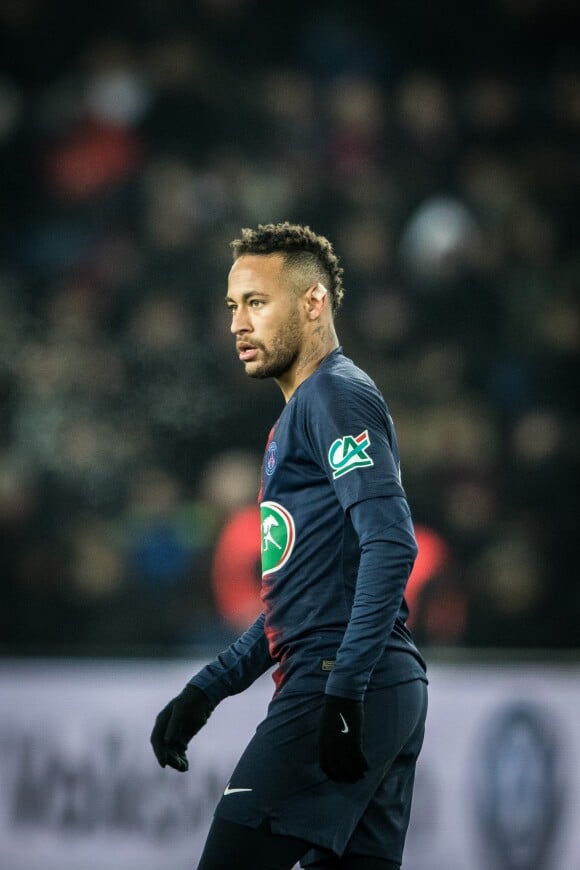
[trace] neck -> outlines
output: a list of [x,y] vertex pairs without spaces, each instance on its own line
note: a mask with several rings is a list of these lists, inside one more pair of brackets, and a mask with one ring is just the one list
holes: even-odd
[[324,325],[319,323],[314,329],[310,338],[292,366],[284,375],[276,379],[277,383],[281,390],[287,403],[299,385],[305,381],[319,366],[329,354],[339,346],[338,338],[333,324]]

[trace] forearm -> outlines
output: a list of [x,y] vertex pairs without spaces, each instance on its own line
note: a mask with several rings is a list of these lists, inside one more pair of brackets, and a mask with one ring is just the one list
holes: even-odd
[[264,616],[262,613],[255,622],[245,633],[194,676],[188,683],[198,687],[206,694],[214,707],[225,698],[243,691],[274,664],[270,656],[266,637],[264,631]]
[[360,701],[363,697],[372,671],[383,652],[400,608],[405,588],[417,551],[412,524],[406,501],[402,499],[370,499],[351,508],[351,518],[361,544],[361,555],[353,604],[349,623],[337,655],[335,666],[327,681],[326,693]]

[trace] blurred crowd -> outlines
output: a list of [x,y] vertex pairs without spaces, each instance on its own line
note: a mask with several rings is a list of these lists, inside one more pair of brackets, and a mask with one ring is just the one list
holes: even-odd
[[346,296],[336,327],[346,353],[368,371],[385,393],[398,430],[406,488],[420,539],[420,557],[409,588],[413,628],[421,644],[517,647],[577,647],[580,591],[577,581],[580,326],[578,220],[580,69],[572,27],[572,4],[561,0],[490,0],[481,4],[338,2],[267,4],[252,0],[121,0],[96,6],[36,0],[0,0],[0,648],[8,653],[172,652],[191,644],[215,645],[235,635],[257,608],[259,535],[255,511],[261,451],[283,401],[275,385],[247,380],[235,356],[224,301],[231,242],[244,226],[283,219],[305,223],[332,240],[345,268]]

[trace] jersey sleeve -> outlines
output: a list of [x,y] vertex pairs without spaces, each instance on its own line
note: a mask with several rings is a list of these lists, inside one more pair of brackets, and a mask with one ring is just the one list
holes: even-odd
[[359,541],[360,555],[353,603],[347,627],[326,685],[327,693],[358,700],[363,698],[376,663],[383,654],[401,608],[405,588],[417,551],[410,511],[401,481],[399,451],[394,425],[382,396],[372,381],[352,373],[350,378],[326,374],[318,380],[316,393],[311,393],[306,419],[307,433],[316,461],[324,470],[345,513],[349,516]]
[[274,664],[270,654],[264,628],[265,618],[263,612],[248,630],[241,635],[238,639],[194,676],[188,683],[201,689],[215,706],[225,698],[243,691]]
[[399,452],[394,426],[382,396],[372,383],[328,376],[318,379],[316,394],[311,394],[306,409],[306,434],[317,460],[326,473],[344,510],[365,499],[386,496],[406,496],[401,483]]
[[364,696],[374,667],[384,650],[400,609],[407,581],[417,553],[417,548],[410,513],[406,500],[399,498],[377,498],[360,502],[350,510],[352,522],[359,539],[361,554],[351,615],[336,658],[335,666],[327,681],[326,692],[360,701]]

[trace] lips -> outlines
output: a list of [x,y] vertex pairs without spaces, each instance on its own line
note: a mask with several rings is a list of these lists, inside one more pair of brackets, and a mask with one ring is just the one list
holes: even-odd
[[236,345],[238,355],[241,361],[250,361],[254,359],[258,352],[258,348],[245,342],[241,342]]

